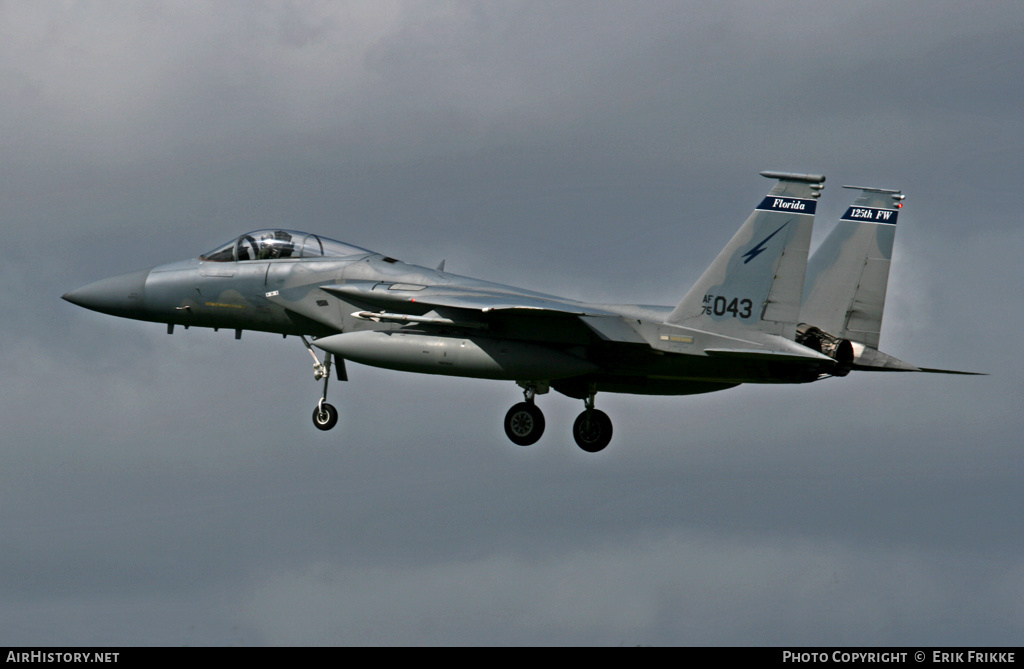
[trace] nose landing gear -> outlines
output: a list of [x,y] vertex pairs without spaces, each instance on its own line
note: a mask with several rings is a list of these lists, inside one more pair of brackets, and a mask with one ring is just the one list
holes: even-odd
[[[302,341],[314,360],[314,376],[315,380],[323,379],[323,389],[322,396],[312,414],[312,420],[315,427],[320,430],[325,431],[332,429],[337,424],[339,417],[339,412],[334,406],[326,402],[327,390],[332,362],[332,353],[326,352],[324,363],[320,362],[308,341],[302,336]],[[345,380],[344,367],[344,359],[338,359],[337,373],[339,380]]]

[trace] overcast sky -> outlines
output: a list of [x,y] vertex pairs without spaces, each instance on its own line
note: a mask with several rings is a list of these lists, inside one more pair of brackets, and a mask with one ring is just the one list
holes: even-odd
[[[1024,5],[1018,2],[327,2],[0,2],[0,199],[5,232],[0,363],[0,645],[525,644],[1019,645],[1024,639],[1024,462],[1021,449],[1024,238],[1017,199],[1024,176]],[[583,403],[554,393],[539,398],[549,428],[534,447],[515,447],[504,436],[501,418],[522,395],[514,383],[407,375],[349,364],[350,383],[330,386],[341,424],[322,434],[309,421],[319,391],[308,354],[295,337],[177,329],[103,316],[59,300],[62,293],[103,277],[198,255],[248,230],[276,226],[308,230],[420,264],[590,301],[676,304],[772,184],[756,173],[768,169],[826,174],[814,239],[825,235],[855,196],[840,184],[904,189],[881,349],[918,365],[989,372],[987,377],[861,374],[802,386],[745,386],[712,395],[668,398],[599,394],[598,404],[616,424],[612,446],[593,456],[576,448],[569,429]]]

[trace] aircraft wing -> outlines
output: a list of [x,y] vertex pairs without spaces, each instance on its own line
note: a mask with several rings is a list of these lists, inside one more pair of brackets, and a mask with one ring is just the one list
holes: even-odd
[[466,290],[462,288],[452,289],[445,287],[398,284],[387,285],[360,283],[322,285],[321,289],[344,299],[360,303],[370,308],[387,309],[400,306],[422,312],[426,308],[441,308],[463,310],[485,314],[493,311],[514,310],[542,311],[579,316],[596,315],[615,315],[610,312],[592,307],[546,297],[522,294]]
[[523,336],[547,338],[553,341],[582,343],[593,340],[649,346],[648,341],[641,336],[620,313],[592,305],[581,304],[547,295],[479,290],[463,287],[392,285],[358,283],[320,286],[322,290],[364,307],[365,311],[354,314],[358,318],[397,323],[412,323],[473,329],[496,328],[510,334],[516,332]]
[[[537,333],[545,332],[559,339],[587,339],[596,336],[599,340],[648,345],[620,314],[597,307],[560,300],[551,296],[434,286],[369,282],[320,285],[319,289],[359,308],[353,315],[358,318],[383,322],[483,329],[494,326],[507,330],[528,330]],[[304,286],[267,293],[267,300],[286,309],[293,320],[308,324],[310,333],[328,334],[340,331],[343,319],[350,314],[315,297],[317,292]],[[569,320],[584,325],[583,329],[570,325]]]

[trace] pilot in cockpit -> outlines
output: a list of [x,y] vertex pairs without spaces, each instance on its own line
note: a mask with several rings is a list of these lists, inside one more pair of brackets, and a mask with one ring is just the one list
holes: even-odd
[[290,257],[293,251],[292,236],[283,230],[276,230],[276,231],[262,235],[259,244],[259,249],[256,260],[264,260]]

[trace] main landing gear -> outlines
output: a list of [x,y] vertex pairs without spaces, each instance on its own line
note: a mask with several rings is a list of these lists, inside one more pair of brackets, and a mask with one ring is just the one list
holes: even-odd
[[[524,385],[525,401],[514,405],[507,413],[504,420],[504,428],[507,436],[514,443],[521,446],[527,446],[536,443],[542,435],[545,427],[544,415],[534,402],[537,391],[536,385]],[[613,430],[610,418],[603,412],[594,408],[594,400],[596,393],[596,385],[591,383],[588,395],[585,399],[585,409],[576,419],[573,426],[573,436],[577,444],[582,450],[593,453],[603,450],[611,441]]]
[[596,393],[592,385],[591,391],[585,402],[585,410],[575,419],[573,427],[573,436],[578,446],[585,451],[595,453],[604,449],[610,443],[612,436],[612,424],[610,418],[603,412],[593,407]]
[[527,446],[536,443],[543,434],[545,427],[545,420],[542,412],[534,403],[536,391],[536,386],[527,386],[524,391],[525,401],[514,405],[507,413],[504,420],[504,428],[507,436],[514,443],[521,446]]
[[[328,384],[332,362],[332,353],[326,352],[324,363],[320,362],[308,341],[302,335],[302,341],[314,360],[314,376],[315,380],[323,379],[323,390],[322,395],[312,413],[312,420],[315,427],[320,430],[326,431],[332,429],[337,424],[339,417],[338,410],[332,405],[326,402]],[[339,380],[345,380],[343,359],[339,359],[337,372]]]

